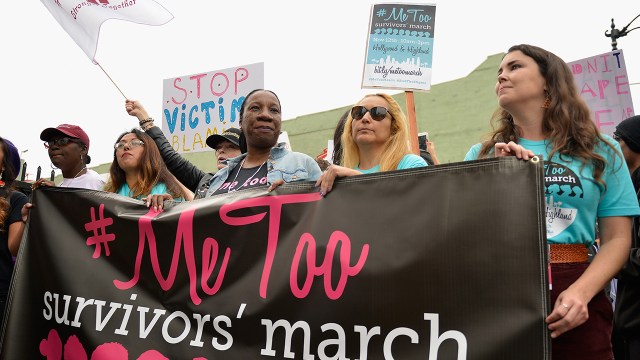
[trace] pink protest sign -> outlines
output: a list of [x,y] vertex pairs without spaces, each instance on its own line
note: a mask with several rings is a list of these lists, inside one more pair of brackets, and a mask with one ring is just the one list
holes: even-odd
[[568,63],[573,73],[578,90],[587,103],[591,111],[593,119],[601,132],[611,136],[618,123],[627,118],[634,115],[633,105],[625,63],[622,50],[618,50]]

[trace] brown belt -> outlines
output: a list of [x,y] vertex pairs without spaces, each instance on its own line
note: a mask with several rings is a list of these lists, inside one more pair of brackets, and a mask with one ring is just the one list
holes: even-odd
[[557,263],[584,263],[589,261],[588,248],[583,244],[550,244],[550,261],[552,264]]

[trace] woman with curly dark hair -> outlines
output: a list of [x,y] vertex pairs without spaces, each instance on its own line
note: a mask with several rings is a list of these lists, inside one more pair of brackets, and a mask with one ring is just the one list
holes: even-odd
[[[525,160],[537,155],[541,156],[545,167],[547,240],[549,245],[553,286],[551,291],[552,311],[545,320],[551,333],[553,359],[613,359],[611,346],[612,306],[602,289],[622,267],[629,253],[631,218],[640,212],[628,171],[617,142],[600,132],[591,118],[589,109],[576,88],[571,70],[564,61],[549,51],[530,45],[518,45],[510,48],[498,68],[496,91],[499,107],[492,120],[494,127],[488,141],[472,146],[464,160],[470,160],[492,156],[513,155]],[[587,250],[596,240],[596,227],[600,238],[599,253],[589,262]]]
[[8,140],[0,137],[0,249],[0,319],[3,318],[8,293],[14,265],[13,257],[17,255],[25,226],[21,214],[21,210],[27,201],[27,197],[22,192],[15,190],[13,184],[19,172],[20,164],[19,153],[16,147]]
[[144,132],[135,128],[119,136],[114,146],[114,159],[110,168],[110,178],[103,190],[138,199],[142,199],[154,194],[171,194],[174,199],[185,199],[188,195],[167,168],[154,141]]

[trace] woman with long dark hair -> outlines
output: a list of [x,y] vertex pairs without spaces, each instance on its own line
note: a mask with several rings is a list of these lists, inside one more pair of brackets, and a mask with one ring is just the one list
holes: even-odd
[[182,199],[188,196],[175,178],[167,169],[154,142],[149,136],[139,129],[133,129],[120,135],[114,145],[114,159],[110,168],[110,178],[103,190],[138,199],[142,199],[154,194],[171,194],[173,198]]
[[22,192],[18,191],[14,188],[14,182],[19,172],[20,166],[19,152],[15,146],[8,140],[0,137],[0,233],[0,322],[3,317],[14,266],[14,262],[13,257],[17,256],[25,225],[20,211],[27,202],[27,197]]
[[[611,359],[612,306],[602,289],[621,268],[629,254],[631,218],[640,214],[640,210],[627,168],[617,142],[600,132],[591,118],[589,109],[576,88],[571,70],[564,61],[549,51],[530,45],[518,45],[510,48],[498,68],[496,91],[500,108],[495,113],[493,119],[494,128],[487,141],[473,146],[464,160],[511,155],[527,160],[539,154],[545,164],[547,239],[550,249],[552,282],[551,298],[553,309],[546,319],[551,334],[553,359]],[[596,227],[601,241],[598,254],[589,262],[588,249],[596,240]]]

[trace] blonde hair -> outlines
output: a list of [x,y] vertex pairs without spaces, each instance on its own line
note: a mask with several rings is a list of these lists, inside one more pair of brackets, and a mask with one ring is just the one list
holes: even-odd
[[[391,135],[385,144],[384,149],[379,163],[380,171],[385,171],[396,170],[398,165],[404,156],[411,153],[409,146],[408,126],[406,116],[398,103],[390,95],[382,93],[368,94],[355,104],[361,103],[364,99],[375,96],[383,98],[388,104],[388,112],[391,116]],[[342,165],[349,168],[355,168],[360,164],[359,149],[352,136],[352,129],[353,119],[350,112],[349,112],[341,138],[343,146]]]

